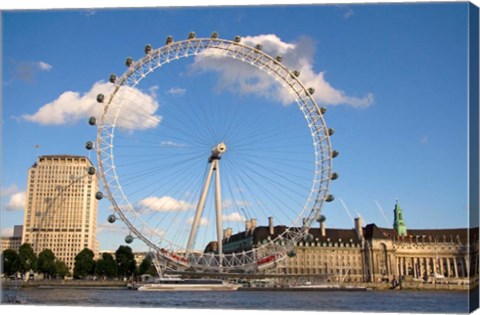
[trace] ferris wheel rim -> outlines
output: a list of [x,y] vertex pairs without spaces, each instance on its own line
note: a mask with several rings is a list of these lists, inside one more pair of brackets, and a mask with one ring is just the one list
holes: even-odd
[[[115,211],[133,234],[153,249],[165,256],[164,248],[152,243],[142,230],[146,227],[139,227],[133,224],[122,208],[122,202],[125,201],[135,215],[133,207],[128,200],[128,196],[123,192],[115,166],[113,140],[116,127],[115,123],[118,117],[119,109],[112,124],[105,124],[105,118],[117,92],[124,86],[134,88],[148,75],[164,64],[183,58],[200,55],[219,55],[215,53],[209,54],[207,50],[211,49],[222,52],[221,56],[239,60],[256,68],[272,77],[294,96],[295,101],[304,115],[311,133],[315,154],[315,169],[312,186],[304,207],[297,218],[297,222],[308,209],[304,209],[314,199],[313,206],[304,223],[308,227],[321,212],[321,208],[328,194],[330,179],[332,172],[331,151],[331,143],[326,124],[320,109],[312,96],[313,92],[306,88],[294,72],[287,69],[278,59],[271,56],[257,47],[252,47],[239,42],[216,38],[194,38],[167,44],[148,53],[140,59],[130,64],[128,69],[116,80],[113,92],[109,95],[102,114],[97,133],[97,157],[99,173],[103,183],[103,187]],[[271,251],[278,261],[285,258],[286,251],[306,235],[305,229],[296,229],[289,227],[279,237],[281,244]],[[202,255],[189,261],[176,261],[181,265],[201,265],[206,258]],[[173,51],[175,58],[160,61],[161,55]],[[261,66],[247,58],[251,55],[263,60]],[[152,67],[152,61],[159,59],[157,65]],[[121,196],[120,202],[115,197],[119,192]],[[254,265],[258,262],[254,259],[249,262]],[[270,244],[262,245],[262,247],[273,246]],[[112,188],[116,188],[117,192],[112,192]],[[116,181],[116,186],[111,184]],[[110,171],[112,175],[107,175]],[[169,239],[164,241],[169,243]],[[211,268],[215,270],[215,265]],[[229,254],[218,255],[225,256]]]

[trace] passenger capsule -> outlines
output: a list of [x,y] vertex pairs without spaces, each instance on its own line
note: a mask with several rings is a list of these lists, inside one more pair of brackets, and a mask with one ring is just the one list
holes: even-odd
[[295,250],[291,250],[287,252],[287,256],[290,257],[294,257],[296,256],[296,252]]
[[241,41],[241,37],[239,36],[235,36],[234,41],[236,43],[240,43]]
[[320,109],[320,113],[323,115],[326,113],[327,109],[325,107],[321,107]]
[[93,142],[92,141],[88,141],[85,146],[87,150],[92,150],[94,146]]
[[217,33],[219,32],[213,32],[211,35],[211,39],[218,39],[219,34]]
[[99,191],[95,194],[95,198],[98,200],[99,200],[103,199],[103,195],[104,196],[102,192],[100,191]]
[[166,45],[170,45],[174,41],[172,36],[168,36],[166,40]]
[[93,126],[96,125],[96,118],[92,116],[93,117],[90,117],[88,121],[89,125]]
[[334,134],[334,129],[333,128],[329,128],[328,131],[328,135],[331,136]]
[[106,97],[102,94],[98,94],[96,98],[97,102],[99,103],[103,103],[105,98]]
[[190,32],[188,35],[188,39],[190,40],[195,39],[196,35],[195,32]]
[[115,74],[111,74],[109,78],[109,82],[111,83],[115,83],[117,79],[117,76]]
[[336,158],[339,154],[339,152],[335,150],[333,150],[331,154],[332,158]]
[[312,234],[309,233],[304,236],[304,240],[307,242],[311,242],[313,239],[314,238]]
[[112,214],[108,216],[107,221],[110,223],[114,223],[116,220],[116,216]]
[[93,167],[88,167],[87,171],[89,175],[94,175],[95,173],[95,168]]
[[317,217],[316,221],[320,223],[324,222],[326,221],[326,217],[323,215],[321,215]]
[[328,202],[332,202],[334,200],[334,196],[330,194],[326,197],[325,201]]
[[296,70],[295,69],[292,73],[295,77],[299,77],[300,73],[300,71]]
[[315,91],[315,89],[313,88],[308,88],[308,90],[307,90],[309,95],[313,95]]
[[261,44],[257,44],[255,47],[255,49],[260,50],[264,49],[263,48],[263,47]]
[[145,55],[146,54],[150,54],[152,50],[152,46],[151,44],[147,44],[144,48]]
[[281,56],[276,56],[275,59],[277,62],[281,63],[283,59]]
[[131,67],[133,63],[133,59],[131,57],[127,57],[125,63],[125,64],[127,67]]
[[133,236],[129,235],[128,234],[125,238],[125,242],[128,244],[132,243],[134,239]]
[[339,176],[338,173],[333,172],[334,173],[332,173],[330,178],[332,179],[330,180],[334,180],[338,179]]

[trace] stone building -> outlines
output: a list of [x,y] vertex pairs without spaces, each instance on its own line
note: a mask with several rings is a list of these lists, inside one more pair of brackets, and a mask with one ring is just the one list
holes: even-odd
[[39,157],[29,170],[28,175],[24,219],[23,242],[31,245],[37,255],[44,249],[51,249],[59,260],[64,261],[69,268],[73,269],[75,255],[85,248],[89,248],[96,254],[98,250],[98,243],[96,239],[97,217],[98,202],[95,197],[98,187],[98,180],[96,176],[91,174],[93,166],[89,159],[83,156],[63,155],[48,155]]
[[2,236],[1,239],[1,248],[0,248],[2,252],[7,249],[10,249],[18,252],[20,245],[21,247],[22,241],[22,234],[23,226],[19,225],[15,225],[14,227],[13,236]]
[[[403,212],[397,200],[394,210],[394,221],[393,228],[381,228],[372,223],[364,226],[360,218],[355,218],[354,227],[350,229],[327,229],[324,222],[320,222],[320,226],[309,228],[310,237],[297,243],[295,247],[295,255],[282,261],[274,272],[280,275],[288,275],[311,283],[338,282],[352,283],[365,282],[390,282],[394,279],[410,279],[414,281],[454,283],[463,283],[471,279],[478,279],[478,229],[436,229],[408,230],[403,217]],[[246,222],[246,231],[233,234],[230,228],[224,231],[223,249],[224,253],[236,252],[257,247],[283,233],[287,226],[273,226],[273,218],[269,218],[268,226],[256,226],[256,220]],[[214,241],[207,245],[206,251],[216,251],[216,245]]]

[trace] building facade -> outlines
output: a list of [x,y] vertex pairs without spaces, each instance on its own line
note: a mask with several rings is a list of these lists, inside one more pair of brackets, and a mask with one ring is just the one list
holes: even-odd
[[94,197],[99,187],[97,176],[88,174],[88,169],[93,166],[89,159],[83,156],[61,155],[40,156],[28,172],[28,176],[24,217],[23,242],[31,245],[37,255],[44,249],[51,249],[59,260],[64,261],[72,271],[75,257],[83,248],[90,248],[96,255],[98,252],[98,242],[96,238],[98,200]]
[[1,239],[1,250],[2,252],[7,249],[10,249],[18,252],[20,245],[21,247],[22,241],[22,236],[23,226],[19,225],[15,225],[14,227],[13,236],[2,236]]
[[[379,228],[374,223],[364,226],[360,218],[355,218],[354,227],[350,229],[328,229],[322,221],[318,227],[310,227],[308,231],[309,237],[297,243],[294,250],[295,254],[282,261],[274,272],[280,275],[290,275],[294,281],[302,280],[313,284],[329,282],[342,283],[355,283],[364,282],[377,283],[386,282],[390,283],[394,280],[409,280],[427,283],[439,283],[464,284],[470,281],[478,281],[478,229],[441,229],[421,230],[407,229],[403,217],[403,213],[397,201],[394,209],[395,221],[392,228]],[[273,226],[273,218],[269,218],[268,226],[257,226],[247,222],[245,231],[232,235],[231,230],[226,229],[223,243],[224,253],[230,253],[255,248],[281,234],[287,226]],[[214,251],[216,247],[212,241],[205,250]]]

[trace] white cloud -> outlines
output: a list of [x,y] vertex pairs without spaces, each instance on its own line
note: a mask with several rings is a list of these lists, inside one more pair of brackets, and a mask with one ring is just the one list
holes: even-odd
[[186,146],[188,145],[179,143],[172,141],[162,141],[160,145],[163,147],[173,147],[177,148],[184,147],[188,147]]
[[14,232],[14,229],[10,227],[6,228],[3,228],[1,231],[0,236],[5,237],[12,237]]
[[53,67],[49,64],[42,61],[40,61],[36,63],[39,69],[43,71],[50,71],[52,68]]
[[156,99],[158,95],[159,86],[157,85],[153,86],[148,89],[149,94],[152,98]]
[[429,139],[428,136],[425,135],[421,137],[420,140],[420,144],[423,144],[424,145],[429,143]]
[[128,228],[121,222],[117,223],[112,223],[114,224],[108,223],[98,224],[97,227],[97,233],[107,233],[118,234],[127,235],[129,232]]
[[165,93],[176,97],[182,96],[186,94],[186,89],[177,87],[173,88],[171,88]]
[[[251,46],[261,44],[264,51],[272,56],[282,56],[282,62],[288,69],[300,71],[300,79],[304,85],[315,89],[314,98],[319,104],[334,105],[346,104],[355,107],[367,107],[373,103],[373,97],[371,93],[363,97],[356,97],[348,95],[343,91],[332,86],[325,78],[325,71],[318,72],[314,70],[313,58],[315,50],[313,39],[303,37],[295,43],[288,43],[283,41],[274,34],[266,34],[268,35],[248,36],[242,38],[242,43]],[[227,90],[242,94],[253,94],[287,105],[292,103],[293,99],[287,90],[278,84],[273,78],[258,70],[252,70],[251,66],[229,59],[218,54],[214,56],[198,55],[192,67],[192,71],[216,71],[220,76],[217,88],[221,90]],[[222,58],[222,62],[218,62],[218,58]]]
[[150,229],[146,229],[146,231],[141,231],[142,234],[145,235],[150,238],[155,237],[153,236],[159,237],[161,238],[166,236],[166,232],[164,229],[156,228],[148,228]]
[[139,201],[139,204],[142,208],[160,212],[179,211],[185,211],[194,208],[194,205],[185,201],[175,199],[169,196],[156,197],[152,196],[146,198]]
[[2,186],[0,195],[3,197],[4,196],[9,196],[13,194],[18,192],[19,191],[17,186],[14,184],[13,184],[7,187],[3,187]]
[[[200,226],[204,226],[209,225],[209,222],[207,218],[202,217],[200,220],[199,224]],[[189,219],[188,217],[187,223],[189,224],[193,224],[194,217],[190,217]]]
[[248,201],[240,200],[238,200],[226,199],[222,201],[222,207],[226,209],[227,208],[235,207],[238,208],[244,207],[248,207],[251,205]]
[[[100,118],[103,111],[103,105],[97,102],[96,98],[98,94],[104,94],[107,99],[111,92],[113,87],[111,84],[103,82],[96,82],[89,91],[83,94],[72,91],[67,91],[61,94],[56,100],[44,105],[35,113],[30,115],[26,114],[21,117],[24,120],[37,123],[41,125],[57,125],[72,124],[92,116]],[[106,118],[111,119],[116,111],[121,109],[120,113],[116,122],[117,126],[125,130],[141,130],[156,127],[161,121],[161,117],[154,114],[159,106],[155,98],[136,89],[124,86],[117,93],[113,102],[111,103],[109,111],[112,115]],[[142,106],[140,111],[137,107],[140,101]]]
[[6,207],[7,210],[23,210],[25,206],[26,196],[25,192],[17,192],[13,194],[12,194],[8,203]]
[[354,12],[350,7],[346,6],[344,7],[343,8],[344,12],[343,14],[343,18],[346,19],[347,19],[354,15]]
[[29,83],[33,82],[37,73],[43,71],[50,71],[53,67],[49,64],[43,61],[13,61],[14,67],[13,77],[7,83],[18,80]]
[[223,215],[222,218],[223,221],[236,222],[242,222],[246,220],[246,219],[237,212],[234,212],[228,215]]

